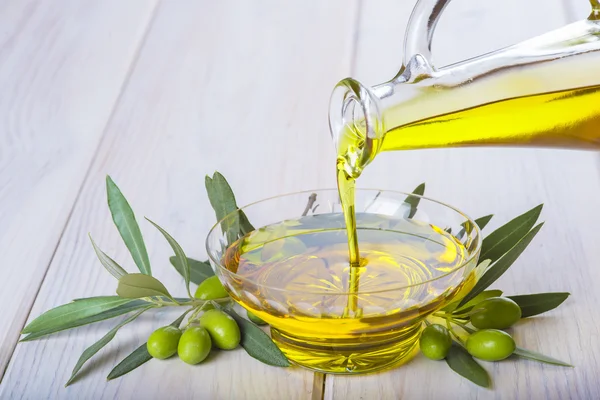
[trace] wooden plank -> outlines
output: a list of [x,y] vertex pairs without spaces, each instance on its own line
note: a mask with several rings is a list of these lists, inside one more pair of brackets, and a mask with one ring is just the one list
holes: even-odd
[[0,318],[0,377],[4,372],[21,329],[25,322],[99,142],[150,18],[154,1],[136,1],[125,4],[117,0],[99,2],[70,0],[57,3],[34,0],[5,1],[0,4],[0,158],[0,252],[2,256],[0,303],[3,309]]
[[[331,87],[349,71],[357,2],[338,1],[285,3],[274,1],[252,2],[166,1],[160,5],[136,67],[100,149],[32,311],[33,316],[73,298],[114,293],[117,282],[98,264],[86,236],[90,230],[99,246],[131,272],[135,269],[110,219],[105,200],[104,175],[110,173],[137,212],[156,275],[175,293],[184,295],[182,280],[167,262],[171,250],[160,234],[141,218],[146,215],[168,230],[192,257],[204,258],[204,239],[215,218],[204,191],[204,175],[218,169],[228,177],[242,204],[275,194],[333,184],[334,174],[323,173],[322,162],[333,168],[333,147],[328,133],[326,112]],[[170,398],[301,399],[320,398],[322,385],[314,384],[312,371],[269,367],[249,357],[242,349],[214,354],[209,361],[191,368],[175,358],[164,362],[152,361],[121,379],[106,384],[105,377],[113,366],[147,338],[151,331],[173,319],[173,314],[162,312],[145,314],[134,324],[124,327],[109,347],[82,369],[82,377],[66,390],[62,388],[82,351],[117,323],[111,321],[59,334],[49,339],[18,345],[1,389],[0,396],[71,398]]]
[[[507,274],[494,285],[509,294],[533,293],[548,291],[569,291],[574,295],[559,309],[545,316],[524,321],[512,330],[517,342],[524,347],[544,352],[574,364],[577,368],[571,369],[548,366],[533,362],[511,360],[500,363],[482,363],[494,380],[494,390],[481,389],[452,372],[444,362],[434,362],[419,356],[403,367],[384,373],[357,377],[327,376],[325,399],[435,399],[439,398],[504,399],[567,399],[600,398],[600,365],[598,361],[600,317],[594,305],[600,303],[600,296],[594,286],[600,277],[600,252],[596,243],[600,215],[597,204],[600,197],[600,179],[596,153],[542,150],[476,149],[451,149],[382,154],[363,174],[358,186],[410,190],[423,181],[427,182],[426,194],[446,201],[476,217],[491,213],[496,215],[487,231],[541,202],[545,203],[543,217],[547,222],[534,242]],[[449,7],[439,26],[433,48],[437,63],[441,65],[485,52],[558,27],[567,22],[560,1],[514,1],[501,3],[455,0]],[[363,2],[359,29],[361,33],[356,59],[355,77],[369,84],[380,83],[394,75],[401,62],[401,41],[410,6],[401,2]]]

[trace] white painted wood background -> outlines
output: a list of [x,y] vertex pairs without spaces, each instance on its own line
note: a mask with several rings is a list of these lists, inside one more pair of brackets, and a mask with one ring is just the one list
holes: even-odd
[[[323,376],[297,368],[281,369],[264,366],[241,351],[222,352],[206,363],[191,368],[176,360],[151,362],[116,381],[104,381],[111,368],[173,314],[149,313],[122,329],[115,340],[85,366],[75,384],[62,388],[82,351],[114,325],[112,320],[25,344],[16,344],[24,323],[48,309],[80,297],[114,293],[115,282],[98,263],[87,238],[88,231],[105,251],[133,271],[133,266],[108,214],[103,179],[108,172],[121,187],[139,216],[148,215],[171,232],[191,256],[204,257],[203,240],[214,218],[204,191],[204,175],[218,169],[230,180],[241,204],[290,191],[334,186],[333,149],[326,124],[329,92],[339,79],[351,75],[371,85],[389,79],[400,66],[403,32],[414,0],[313,0],[295,1],[103,0],[1,0],[0,5],[0,375],[0,398],[31,399],[163,398],[250,399],[516,399],[600,399],[600,251],[596,227],[600,225],[600,173],[597,153],[539,150],[475,149],[431,150],[381,155],[359,182],[360,186],[407,190],[426,180],[427,192],[477,216],[495,212],[493,227],[543,201],[546,225],[519,262],[497,283],[507,294],[567,290],[575,294],[557,311],[521,323],[513,332],[519,344],[576,364],[576,369],[565,369],[525,361],[484,364],[496,383],[494,390],[480,389],[452,372],[444,365],[418,357],[401,369],[361,377]],[[585,17],[589,7],[585,0],[509,0],[503,1],[453,0],[440,24],[434,50],[437,64],[442,65],[507,45]],[[170,287],[183,287],[181,280],[168,264],[169,248],[157,231],[141,223],[155,274]]]

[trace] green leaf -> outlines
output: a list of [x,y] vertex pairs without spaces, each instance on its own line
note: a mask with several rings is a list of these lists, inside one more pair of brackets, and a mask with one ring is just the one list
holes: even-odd
[[211,206],[214,209],[217,220],[221,222],[221,228],[227,235],[229,245],[236,241],[240,232],[240,221],[239,214],[230,216],[226,219],[224,218],[238,209],[233,191],[227,181],[219,172],[215,172],[212,178],[206,176],[205,181],[205,185]]
[[[212,178],[206,175],[205,184],[207,192],[211,205],[215,212],[217,220],[222,222],[221,225],[222,230],[227,233],[230,244],[237,239],[238,233],[243,236],[255,230],[254,226],[250,223],[246,215],[237,205],[232,188],[222,174],[215,172]],[[222,220],[228,215],[236,211],[238,210],[237,215],[232,216],[225,221]]]
[[117,279],[118,279],[127,274],[127,272],[117,263],[100,249],[99,249],[94,241],[90,235],[89,235],[93,248],[98,258],[107,271]]
[[118,297],[127,298],[139,298],[155,296],[164,296],[172,299],[172,297],[164,285],[157,279],[151,276],[138,273],[128,274],[119,279],[117,290]]
[[[204,262],[189,258],[186,259],[190,268],[190,281],[198,285],[206,279],[214,275],[214,271],[208,262]],[[178,257],[170,257],[170,262],[179,273],[183,276],[182,267],[177,258]]]
[[500,277],[516,260],[527,247],[544,224],[540,223],[528,233],[512,248],[500,259],[487,270],[474,287],[461,302],[458,306],[462,306],[472,299],[488,287]]
[[480,230],[483,230],[488,223],[489,223],[493,216],[493,214],[489,214],[491,215],[487,215],[474,220],[475,223],[479,226]]
[[551,293],[544,293],[524,295],[507,296],[519,305],[522,311],[522,318],[525,318],[540,314],[556,308],[566,300],[570,294],[566,292],[555,292]]
[[187,258],[182,248],[172,236],[162,228],[151,220],[147,218],[146,219],[160,231],[169,243],[177,258],[181,266],[181,271],[184,278],[187,291],[190,298],[192,297],[189,286],[190,280],[190,267],[188,263]]
[[457,309],[456,308],[459,302],[453,303],[455,308],[449,309],[445,311],[453,311],[454,314],[460,314],[468,311],[476,305],[484,300],[489,298],[501,296],[503,292],[500,290],[487,290],[489,291],[484,291],[480,293],[461,307]]
[[513,354],[519,357],[540,362],[559,366],[572,367],[574,366],[567,363],[545,355],[530,350],[524,349],[520,347],[517,347]]
[[490,378],[486,370],[478,364],[466,350],[457,344],[453,343],[447,356],[446,357],[446,362],[451,369],[460,375],[474,383],[482,387],[487,388],[490,386],[491,382]]
[[[58,332],[82,326],[109,319],[143,308],[150,306],[148,302],[141,300],[129,300],[127,303],[107,311],[98,314],[59,325],[49,329],[37,331],[28,335],[20,340],[20,342],[25,342],[30,341]],[[77,299],[73,301],[82,301],[86,299]]]
[[144,312],[153,306],[148,306],[122,322],[109,331],[108,333],[95,343],[93,344],[84,351],[77,362],[72,372],[71,376],[65,385],[65,387],[70,385],[73,381],[77,374],[84,364],[100,350],[110,342],[115,336],[117,332],[120,328],[134,320]]
[[215,212],[217,220],[221,220],[234,211],[238,209],[233,191],[223,175],[218,172],[215,172],[212,178],[207,175],[205,179],[205,184],[211,205]]
[[[406,203],[410,205],[410,209],[409,213],[407,217],[409,219],[413,218],[417,211],[417,208],[421,198],[415,196],[409,195],[404,201],[404,203]],[[415,195],[423,196],[425,189],[425,183],[422,183],[414,189],[412,193]]]
[[147,362],[151,360],[152,358],[147,349],[147,344],[146,342],[141,345],[118,364],[111,370],[107,377],[107,380],[111,380],[119,377],[126,374]]
[[496,230],[483,239],[480,257],[481,260],[490,259],[492,264],[501,257],[520,241],[530,230],[536,222],[542,210],[543,204],[541,204],[531,210],[515,218],[506,224]]
[[290,363],[282,352],[273,342],[269,336],[253,323],[241,317],[233,311],[226,311],[234,318],[240,327],[241,335],[241,345],[250,356],[268,365],[283,367],[289,367]]
[[[469,220],[467,220],[461,224],[462,228],[456,236],[457,239],[460,240],[463,238],[464,234],[468,232],[470,234],[472,231],[473,227]],[[493,216],[494,215],[488,215],[483,217],[482,217],[475,220],[474,221],[479,227],[481,231],[486,226]]]
[[107,175],[106,180],[108,203],[112,216],[114,222],[123,240],[130,252],[141,273],[151,276],[151,269],[148,255],[143,238],[132,209],[120,190],[110,177]]
[[[126,374],[142,365],[153,357],[147,352],[147,343],[145,342],[137,348],[111,370],[107,377],[107,380],[111,380]],[[179,328],[183,320],[190,310],[188,310],[172,323],[169,325]]]
[[67,324],[69,324],[84,318],[90,317],[115,308],[129,302],[130,300],[121,298],[117,296],[105,296],[79,300],[76,302],[68,303],[47,311],[32,321],[20,333],[25,334],[56,329]]
[[243,236],[255,230],[254,226],[250,223],[244,211],[240,210],[239,211],[239,222],[240,232]]

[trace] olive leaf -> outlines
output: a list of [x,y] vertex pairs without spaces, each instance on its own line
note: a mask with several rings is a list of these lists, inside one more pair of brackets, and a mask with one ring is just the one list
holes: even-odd
[[236,320],[241,332],[241,345],[250,356],[268,365],[283,367],[289,367],[290,363],[280,349],[276,346],[268,335],[253,323],[241,317],[232,310],[224,310]]
[[238,208],[233,191],[224,176],[218,172],[215,172],[212,178],[207,175],[205,178],[205,185],[211,206],[214,209],[217,220],[221,222],[221,229],[226,233],[230,244],[237,240],[238,234],[244,235],[254,230],[254,228],[243,211],[239,210],[236,214],[231,215],[227,218],[228,215],[235,212]]
[[425,183],[422,183],[413,190],[412,195],[407,196],[407,198],[403,202],[409,204],[410,208],[407,218],[409,219],[413,218],[417,211],[418,205],[422,197],[412,196],[414,195],[423,196],[425,189]]
[[132,209],[124,196],[118,187],[111,178],[107,174],[106,181],[108,204],[114,222],[123,240],[130,252],[133,259],[141,273],[151,276],[151,269],[148,255],[140,229]]
[[[141,300],[129,300],[128,302],[115,308],[87,317],[79,319],[55,326],[52,328],[43,330],[39,330],[29,334],[20,340],[20,342],[25,342],[30,341],[58,332],[82,326],[109,319],[149,306],[148,302]],[[86,299],[77,299],[73,301],[82,301]]]
[[240,210],[239,211],[239,218],[240,232],[243,236],[255,230],[254,226],[250,223],[244,211]]
[[71,384],[79,371],[88,360],[92,357],[100,350],[110,342],[115,336],[118,330],[125,325],[131,322],[138,317],[144,312],[153,307],[152,306],[148,306],[122,322],[109,331],[108,333],[95,343],[88,347],[82,354],[76,364],[72,372],[71,376],[65,385],[65,387]]
[[529,350],[517,346],[513,354],[518,357],[536,361],[549,364],[568,367],[573,367],[573,365],[567,363],[545,355]]
[[88,234],[94,250],[99,260],[106,270],[117,279],[127,274],[127,272],[117,263],[100,249],[99,249],[94,241],[91,236],[91,234]]
[[[187,262],[190,268],[190,281],[198,285],[206,279],[212,276],[214,276],[214,272],[208,261],[199,261],[191,258],[187,258]],[[174,268],[183,276],[182,267],[177,257],[174,256],[169,259]]]
[[447,311],[451,311],[455,314],[459,314],[467,312],[476,305],[484,300],[489,298],[501,296],[503,292],[500,290],[487,290],[489,291],[484,291],[480,293],[461,307],[457,308],[459,303],[455,302],[447,306],[441,310]]
[[28,334],[57,329],[65,325],[73,323],[84,318],[90,317],[115,308],[131,301],[131,300],[121,298],[117,296],[103,296],[79,300],[81,301],[68,303],[57,307],[47,311],[32,321],[22,330],[21,334]]
[[509,298],[517,303],[521,309],[522,313],[521,318],[525,318],[540,314],[556,308],[566,300],[570,294],[566,292],[555,292],[553,293],[542,293],[525,295],[507,296]]
[[459,303],[459,307],[462,306],[472,299],[488,287],[500,277],[516,260],[527,247],[544,224],[540,223],[529,232],[513,247],[495,263],[490,267],[487,270],[474,287]]
[[[457,239],[461,240],[465,233],[471,233],[473,228],[472,224],[468,221],[466,221],[461,224],[462,228],[456,236]],[[493,214],[489,214],[491,215],[484,216],[474,220],[474,221],[478,226],[480,230],[483,230],[485,227],[489,222],[493,216]]]
[[487,215],[474,220],[475,223],[479,226],[480,230],[483,230],[487,225],[489,223],[493,216],[493,214],[489,214],[491,215]]
[[138,273],[128,274],[120,278],[117,289],[117,295],[123,298],[139,298],[155,296],[164,296],[170,299],[174,299],[172,297],[164,285],[157,279],[151,276]]
[[[147,347],[147,343],[145,342],[136,349],[114,367],[107,376],[107,380],[111,380],[126,374],[142,365],[153,358],[148,352]],[[179,328],[184,318],[192,310],[188,310],[169,325]]]
[[482,387],[487,388],[490,386],[491,382],[490,378],[486,370],[477,363],[473,358],[464,348],[457,344],[453,343],[445,359],[448,366],[454,371],[465,378]]
[[146,219],[160,231],[166,239],[170,245],[175,254],[176,258],[178,259],[181,266],[181,271],[184,278],[187,292],[190,298],[193,297],[190,291],[189,285],[190,281],[190,267],[187,260],[185,253],[182,248],[172,236],[162,228],[151,220],[147,218]]
[[147,362],[151,360],[152,358],[147,349],[147,344],[146,342],[141,345],[118,364],[111,370],[107,377],[107,380],[111,380],[119,377],[126,374]]
[[542,210],[543,204],[540,204],[529,211],[515,218],[499,228],[483,239],[480,257],[481,260],[490,259],[492,264],[501,257],[520,241],[524,237],[528,234],[531,229],[535,224]]

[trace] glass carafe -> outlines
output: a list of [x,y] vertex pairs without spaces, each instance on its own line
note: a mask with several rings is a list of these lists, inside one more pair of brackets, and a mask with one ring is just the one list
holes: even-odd
[[337,147],[338,157],[349,177],[357,178],[364,168],[381,151],[461,146],[531,146],[587,149],[600,147],[600,0],[591,0],[592,12],[588,18],[515,45],[438,69],[431,63],[431,43],[436,24],[449,0],[419,0],[413,10],[405,35],[403,64],[397,75],[389,81],[369,88],[351,78],[343,79],[333,91],[330,109],[330,129]]

